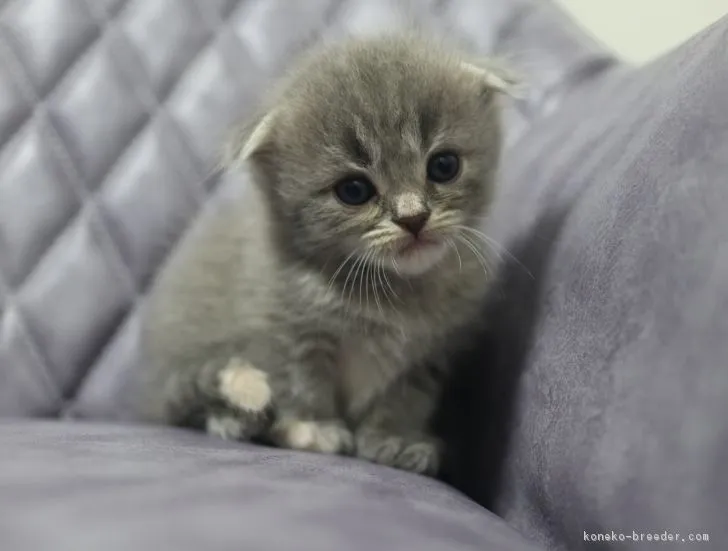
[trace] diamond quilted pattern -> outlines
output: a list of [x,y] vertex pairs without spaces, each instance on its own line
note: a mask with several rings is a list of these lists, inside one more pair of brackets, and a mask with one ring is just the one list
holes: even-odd
[[219,23],[224,20],[229,16],[233,9],[239,2],[239,0],[210,0],[208,1],[198,2],[200,9],[213,17],[213,20]]
[[39,353],[36,343],[30,338],[23,320],[18,310],[8,303],[0,303],[4,313],[0,321],[0,366],[4,367],[0,371],[0,416],[21,415],[54,415],[62,405],[62,401],[58,386],[46,367],[46,361]]
[[[246,47],[256,66],[272,74],[278,73],[293,53],[300,51],[305,45],[323,31],[343,3],[339,0],[312,0],[306,3],[294,3],[284,0],[257,0],[246,4],[245,8],[238,12],[232,22],[235,32]],[[290,20],[296,21],[296,32],[290,32]]]
[[[329,38],[404,24],[402,8],[409,5],[417,19],[431,21],[433,29],[467,39],[479,51],[519,50],[521,41],[531,49],[531,32],[551,33],[553,45],[530,51],[529,61],[548,60],[546,72],[537,73],[531,87],[543,91],[570,77],[589,56],[599,58],[589,40],[574,32],[557,28],[550,4],[531,0],[372,0],[313,0],[305,2],[282,0],[0,0],[0,415],[59,415],[126,418],[133,395],[129,382],[140,368],[138,337],[146,289],[171,248],[188,227],[220,179],[216,167],[222,139],[236,120],[251,113],[270,80],[286,68],[293,56],[321,37]],[[522,130],[539,111],[540,93],[518,106]]]
[[128,0],[84,0],[90,11],[97,15],[97,17],[110,18],[116,15],[128,2]]
[[100,205],[125,264],[129,267],[137,289],[144,288],[171,245],[179,236],[190,218],[195,212],[202,198],[202,190],[198,187],[202,176],[194,164],[189,161],[187,150],[171,122],[161,117],[146,129],[140,138],[127,150],[107,181],[99,196]]
[[23,278],[27,276],[48,246],[80,207],[80,201],[62,168],[55,148],[51,146],[49,132],[39,123],[26,125],[4,149],[0,155],[0,269],[11,286],[19,285]]
[[0,41],[0,138],[7,139],[16,131],[31,112],[32,98],[26,96],[22,91],[22,87],[18,82],[9,60],[10,56],[7,48],[7,44]]
[[112,254],[106,230],[90,202],[81,214],[54,244],[22,287],[18,295],[18,305],[30,328],[37,344],[44,351],[64,395],[71,393],[83,372],[80,366],[87,366],[123,317],[133,300],[133,289],[125,266]]
[[[382,29],[392,30],[406,24],[410,19],[420,23],[423,15],[427,14],[432,7],[432,0],[425,0],[416,3],[412,2],[404,3],[397,0],[358,0],[346,2],[337,15],[336,22],[329,30],[328,34],[331,38],[345,36],[350,34],[357,35],[366,35]],[[407,3],[415,8],[410,11],[403,9]]]
[[[29,78],[37,90],[42,94],[47,93],[51,87],[98,35],[99,30],[93,18],[81,0],[36,0],[31,2],[13,2],[3,20],[3,27],[17,54],[22,61]],[[48,20],[56,22],[52,25],[48,24]]]
[[227,26],[212,44],[195,59],[171,96],[168,105],[169,113],[193,148],[196,157],[199,161],[217,159],[221,144],[230,125],[230,121],[244,116],[256,101],[261,79],[260,71],[254,66],[247,52]]
[[72,72],[50,99],[49,110],[54,124],[78,171],[82,181],[92,188],[96,187],[104,173],[139,131],[148,117],[147,105],[140,96],[139,87],[128,73],[133,61],[133,55],[129,46],[117,32],[107,33],[104,38]]
[[162,0],[154,2],[143,0],[135,0],[125,11],[121,19],[121,26],[129,40],[134,47],[157,98],[165,97],[183,70],[212,36],[214,23],[210,21],[210,27],[200,23],[203,13],[192,0]]
[[101,417],[119,420],[134,420],[139,406],[139,395],[135,377],[141,367],[140,336],[142,324],[143,308],[137,308],[124,322],[99,355],[94,367],[85,380],[76,402],[72,403],[63,413],[69,417]]

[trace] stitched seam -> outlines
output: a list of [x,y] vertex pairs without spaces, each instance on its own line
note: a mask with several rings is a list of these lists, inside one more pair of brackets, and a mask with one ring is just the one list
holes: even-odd
[[[222,24],[226,21],[226,17],[224,15],[220,15],[213,13],[213,10],[206,10],[202,8],[198,0],[192,0],[191,3],[195,9],[202,18],[206,20],[208,25],[214,26]],[[237,10],[240,4],[241,4],[241,0],[237,0],[236,5],[230,10],[230,14]],[[206,0],[201,1],[206,2]]]
[[26,339],[30,354],[36,362],[39,367],[38,374],[44,389],[50,393],[53,404],[51,404],[51,411],[54,416],[58,416],[63,406],[63,399],[62,386],[50,366],[50,361],[43,353],[33,333],[30,329],[20,309],[16,305],[16,301],[8,286],[0,273],[0,287],[4,292],[6,304],[5,313],[15,309],[18,326],[22,337]]
[[[30,328],[20,310],[16,308],[18,312],[18,317],[21,330],[27,338],[34,355],[39,359],[46,378],[51,382],[59,397],[59,403],[62,396],[62,386],[53,369],[52,369],[50,360],[45,354],[39,344],[36,336]],[[0,53],[9,69],[11,75],[15,77],[17,85],[24,90],[23,76],[17,73],[17,68],[14,68],[15,60],[14,54],[10,50],[8,45],[0,34]],[[3,286],[8,304],[11,308],[15,304],[12,291],[12,287],[1,277],[0,282]],[[65,233],[67,226],[59,231],[59,235]],[[27,280],[28,274],[22,277],[23,280]],[[46,254],[45,250],[40,257],[41,258]],[[35,269],[38,261],[36,263],[31,270]],[[58,239],[58,235],[53,241],[54,242]],[[72,218],[75,218],[75,212]]]
[[[81,206],[69,219],[64,227],[49,244],[23,279],[26,280],[31,277],[60,240],[66,234],[86,208],[89,213],[95,220],[110,247],[102,247],[101,252],[107,260],[121,268],[121,272],[125,274],[127,289],[133,297],[137,293],[133,275],[125,264],[112,235],[108,231],[94,195],[90,190],[67,149],[51,116],[46,112],[44,118],[48,128],[47,135],[49,144]],[[46,100],[60,87],[61,83],[83,68],[81,63],[106,34],[108,27],[97,23],[99,34],[77,53],[77,59],[59,77],[44,96],[36,89],[35,84],[27,73],[20,54],[15,50],[11,42],[3,41],[2,46],[8,58],[8,67],[15,77],[19,86],[31,97],[36,107],[30,110],[31,116],[26,117],[26,123],[31,122],[36,111],[44,112]],[[88,14],[93,17],[93,12],[85,2],[78,3],[80,9],[86,9]],[[130,3],[126,2],[118,12],[117,17]],[[130,141],[135,142],[136,134]],[[39,131],[44,131],[39,123]],[[127,149],[123,147],[122,154]]]
[[124,2],[115,14],[111,15],[105,10],[98,7],[98,4],[95,4],[86,0],[79,0],[84,6],[92,17],[98,21],[105,24],[110,22],[117,17],[124,11],[128,9],[131,4],[133,4],[134,0],[124,0]]
[[[107,244],[101,247],[101,253],[111,264],[112,271],[115,265],[125,276],[125,283],[130,296],[134,297],[136,293],[133,276],[129,268],[125,265],[115,242],[104,224],[93,194],[88,191],[83,184],[84,181],[80,174],[50,118],[46,116],[47,122],[47,133],[49,147],[52,147],[61,169],[68,179],[72,189],[83,206],[69,220],[64,228],[45,250],[29,273],[23,278],[27,281],[35,272],[51,252],[54,246],[69,229],[84,210],[84,206],[95,220],[97,228]],[[5,53],[13,56],[8,66],[26,93],[32,97],[34,101],[40,101],[40,96],[29,78],[25,73],[22,61],[15,51],[6,42],[0,41],[0,45]],[[88,367],[75,374],[75,381],[81,381],[85,377]],[[54,376],[54,378],[59,384],[58,388],[62,397],[66,394],[63,390],[64,384]],[[50,367],[51,363],[45,354],[50,372],[55,373]],[[30,329],[26,324],[26,328],[30,333]],[[93,365],[92,359],[89,365]]]
[[[84,184],[85,180],[76,166],[70,154],[67,150],[50,116],[44,117],[48,130],[47,135],[49,139],[48,143],[53,150],[63,172],[82,206],[69,220],[67,224],[55,239],[48,246],[37,261],[35,265],[25,277],[26,280],[33,275],[40,265],[63,235],[83,211],[85,207],[101,221],[98,217],[98,207],[95,203],[94,194],[90,192]],[[13,56],[12,62],[7,65],[27,94],[32,97],[34,102],[39,103],[38,108],[41,112],[45,109],[41,104],[40,96],[29,78],[25,73],[21,59],[8,43],[0,41],[5,53]],[[127,272],[130,281],[134,281],[130,271],[122,262],[122,269]],[[101,223],[103,232],[113,244],[113,239]],[[115,261],[112,257],[112,262],[119,263],[118,253]],[[131,285],[130,290],[133,294],[135,285]]]
[[[116,329],[85,367],[79,373],[75,387],[67,397],[61,411],[67,411],[77,399],[84,386],[84,382],[98,361],[106,355],[109,349],[117,340],[120,333],[135,313],[143,300],[147,290],[151,284],[152,278],[139,288],[134,281],[135,292],[132,304],[118,324]],[[184,76],[197,59],[204,53],[223,31],[222,27],[216,31],[213,29],[211,37],[201,46],[197,53],[189,61],[186,68],[179,75],[174,85],[170,87],[165,99],[171,96]],[[162,102],[157,101],[156,95],[153,90],[150,96],[154,101],[150,102],[145,97],[137,96],[140,100],[153,110],[157,109],[160,114],[164,112]],[[126,44],[138,56],[138,51],[122,30],[121,34]],[[240,1],[236,7],[232,10],[224,24],[228,25],[233,16],[244,3]],[[171,117],[166,117],[183,139],[184,135]],[[214,170],[202,181],[206,181],[214,176]],[[108,171],[99,185],[99,190],[103,186],[103,182],[107,177]],[[110,172],[119,160],[111,164]],[[184,145],[191,149],[185,140]],[[148,74],[144,76],[149,80]],[[123,157],[123,151],[119,157]]]
[[[10,72],[16,79],[18,87],[24,93],[31,96],[34,102],[35,96],[33,89],[29,89],[25,76],[17,65],[22,65],[22,63],[12,50],[12,46],[4,40],[2,35],[0,35],[0,56],[3,57]],[[57,232],[46,247],[35,260],[32,267],[25,273],[20,275],[21,283],[31,277],[39,265],[51,249],[61,240],[81,211],[81,208],[75,208],[73,213],[69,217],[68,221]],[[16,132],[16,134],[22,132],[26,126],[30,126],[33,121],[33,117],[28,117],[23,122]],[[76,197],[78,204],[83,205],[83,202],[76,192],[72,183],[68,181],[67,184]],[[14,289],[16,288],[8,283],[8,288]],[[67,180],[69,179],[68,174],[64,174]],[[34,112],[36,108],[32,108],[30,112]]]
[[106,357],[110,349],[117,343],[123,332],[129,324],[131,319],[139,310],[143,304],[145,298],[141,295],[136,295],[131,305],[119,321],[116,328],[103,345],[89,362],[88,366],[80,372],[75,386],[69,394],[63,398],[58,414],[59,417],[68,418],[74,418],[71,411],[74,405],[77,403],[79,396],[85,387],[85,385],[98,363]]
[[[148,111],[148,119],[143,126],[132,139],[121,151],[117,157],[99,178],[99,188],[101,188],[110,174],[122,159],[126,151],[147,128],[159,117],[164,116],[166,120],[177,133],[183,146],[196,162],[197,168],[202,168],[203,174],[205,162],[199,158],[198,153],[190,144],[186,134],[169,114],[166,109],[166,101],[174,94],[183,78],[188,74],[191,68],[202,55],[209,50],[211,46],[223,32],[222,28],[216,30],[211,28],[211,35],[199,48],[197,52],[187,61],[185,69],[178,75],[174,83],[163,97],[158,98],[152,86],[149,86],[151,94],[147,97],[135,91],[136,97],[144,104]],[[133,55],[139,58],[139,51],[135,44],[131,41],[121,25],[118,32]],[[222,22],[228,27],[231,19],[245,2],[239,2],[226,19]],[[204,203],[205,194],[200,188],[195,191],[195,199],[198,204]],[[203,177],[201,181],[207,181],[215,172],[214,168]],[[148,84],[152,81],[141,66]],[[174,171],[178,172],[178,168],[174,167]]]
[[[34,101],[39,107],[42,104],[60,88],[66,80],[70,79],[72,75],[83,69],[83,62],[99,41],[104,37],[106,29],[102,26],[99,26],[98,34],[76,53],[75,59],[57,78],[55,83],[43,94],[33,93]],[[18,61],[23,73],[23,80],[27,80],[35,91],[35,85],[29,77],[25,75],[25,68],[23,64],[21,56],[16,52],[9,42],[8,46],[13,55]],[[21,128],[33,117],[34,109],[30,109],[23,121],[18,123],[18,128]],[[131,3],[127,1],[118,11],[116,17],[123,13]],[[19,3],[20,0],[15,1]]]
[[[229,25],[230,18],[234,15],[243,3],[239,1],[227,19],[222,22],[221,28],[207,27],[211,34],[200,46],[196,53],[186,62],[186,66],[180,73],[164,95],[159,98],[151,83],[150,76],[141,63],[141,69],[150,89],[151,93],[149,97],[145,97],[137,93],[137,97],[147,108],[151,112],[155,113],[151,122],[162,116],[178,135],[182,145],[193,160],[193,164],[204,173],[204,161],[200,159],[196,150],[191,145],[186,134],[169,114],[166,109],[166,103],[179,87],[180,83],[204,53],[208,51],[223,31],[224,26]],[[122,26],[120,33],[123,37],[127,46],[138,60],[140,56],[139,48],[130,40]],[[194,188],[195,200],[199,207],[204,201],[205,195],[201,188]],[[198,6],[192,3],[190,4],[202,18],[202,14]],[[110,173],[121,158],[121,155],[113,164],[109,171]],[[108,173],[101,179],[101,186],[108,177]],[[213,171],[202,179],[202,181],[208,180]],[[178,173],[178,168],[174,165],[173,170]],[[171,152],[172,157],[176,157],[175,153]]]
[[[21,131],[26,124],[33,118],[30,116],[33,112],[33,105],[27,101],[27,98],[21,98],[22,103],[21,109],[23,110],[22,115],[18,120],[12,122],[7,128],[7,132],[4,136],[0,136],[0,151],[12,141],[13,137]],[[8,86],[16,92],[23,94],[22,86],[13,79],[8,79]],[[2,33],[2,29],[0,29],[0,42],[7,40],[6,36]]]

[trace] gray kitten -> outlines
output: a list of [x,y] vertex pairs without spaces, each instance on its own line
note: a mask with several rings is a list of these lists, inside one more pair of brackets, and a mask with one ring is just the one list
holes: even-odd
[[207,216],[183,242],[160,275],[150,301],[145,340],[153,378],[150,388],[157,421],[201,428],[229,439],[257,439],[291,449],[347,454],[415,472],[435,474],[441,461],[442,445],[427,428],[446,373],[446,356],[475,323],[490,278],[477,242],[481,234],[475,229],[491,203],[501,144],[497,95],[509,83],[495,70],[478,67],[447,49],[407,35],[352,40],[310,56],[284,81],[251,131],[234,143],[232,158],[250,168],[253,184],[244,197]]

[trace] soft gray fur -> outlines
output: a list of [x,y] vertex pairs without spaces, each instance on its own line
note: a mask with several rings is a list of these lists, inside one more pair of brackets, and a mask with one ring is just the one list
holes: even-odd
[[[281,86],[252,130],[233,143],[232,158],[250,168],[255,185],[244,197],[211,216],[183,242],[161,274],[153,293],[145,337],[154,381],[151,388],[157,421],[198,427],[231,439],[258,439],[294,449],[347,454],[417,472],[435,474],[440,462],[441,444],[427,429],[445,375],[447,354],[473,326],[491,276],[477,229],[491,202],[501,145],[497,95],[504,81],[490,69],[480,69],[443,47],[411,37],[392,36],[349,41],[309,56]],[[341,203],[331,188],[352,174],[367,175],[379,196],[358,208]],[[457,152],[462,166],[459,175],[447,185],[428,181],[426,167],[430,154],[442,151]],[[421,236],[436,243],[407,255],[398,250],[415,238],[392,220],[425,214],[430,215]]]

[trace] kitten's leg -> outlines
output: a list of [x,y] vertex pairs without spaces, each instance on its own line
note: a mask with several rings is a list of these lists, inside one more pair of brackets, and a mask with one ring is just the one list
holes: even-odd
[[266,434],[267,440],[274,445],[285,448],[331,454],[351,454],[354,446],[353,436],[340,414],[335,375],[338,356],[338,340],[318,332],[312,333],[309,327],[310,323],[304,327],[297,327],[289,333],[297,336],[295,340],[280,342],[289,360],[280,372],[271,377],[271,384],[274,390],[276,419]]
[[377,463],[421,474],[434,475],[439,471],[443,449],[443,443],[429,431],[429,423],[440,394],[442,382],[441,370],[427,367],[415,369],[393,384],[382,396],[375,400],[367,412],[357,425],[355,436],[356,456]]
[[272,426],[269,432],[269,437],[272,442],[281,447],[292,449],[329,454],[348,454],[352,452],[354,446],[353,435],[342,421],[334,420],[305,420],[301,418],[287,416],[276,421]]
[[272,391],[267,374],[250,363],[237,357],[227,358],[222,357],[209,360],[199,367],[190,366],[166,371],[167,375],[161,383],[163,391],[158,406],[162,411],[161,417],[164,421],[178,425],[187,425],[205,430],[209,433],[231,440],[248,440],[258,436],[271,424]]
[[267,374],[250,363],[237,358],[233,358],[219,368],[215,376],[213,367],[213,378],[212,396],[220,396],[226,406],[219,408],[212,408],[206,413],[205,430],[210,434],[215,435],[227,440],[248,440],[260,435],[270,422],[272,401],[272,390],[268,382]]

